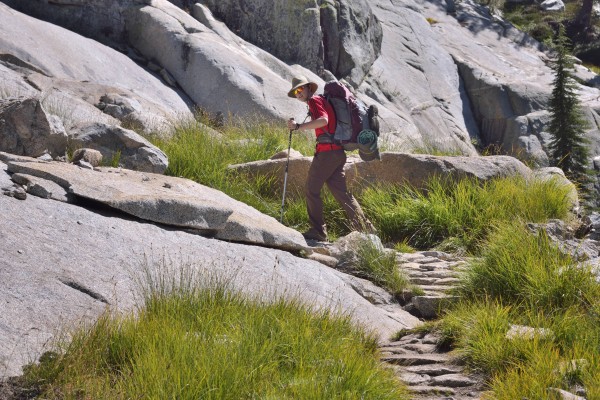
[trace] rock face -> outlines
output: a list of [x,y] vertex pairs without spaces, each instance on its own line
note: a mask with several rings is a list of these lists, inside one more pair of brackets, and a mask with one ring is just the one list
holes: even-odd
[[[128,312],[139,302],[140,279],[147,273],[156,274],[189,270],[208,279],[218,277],[229,280],[233,288],[268,300],[284,296],[298,298],[312,305],[349,313],[356,322],[376,331],[384,339],[399,329],[415,327],[420,321],[400,308],[393,310],[373,305],[358,294],[346,281],[345,275],[316,262],[296,257],[284,251],[208,238],[183,230],[124,217],[109,210],[94,211],[72,204],[29,196],[24,201],[0,194],[0,209],[4,210],[0,223],[0,301],[2,308],[0,315],[0,378],[19,374],[23,365],[34,360],[52,344],[53,338],[59,337],[84,321],[92,321],[105,311]],[[12,184],[4,163],[0,162],[0,188]],[[193,189],[182,184],[178,191],[191,194]],[[245,212],[232,209],[232,216]],[[104,173],[89,171],[100,176]],[[33,163],[26,163],[34,170]],[[132,177],[141,178],[135,172]]]
[[128,32],[128,40],[145,58],[155,60],[169,72],[195,102],[213,113],[221,112],[226,115],[245,116],[259,115],[271,118],[284,118],[304,112],[302,106],[290,100],[284,88],[290,85],[293,69],[269,54],[239,39],[235,41],[227,40],[189,15],[165,0],[153,0],[146,6],[128,9],[126,21]]
[[313,0],[304,1],[284,0],[274,3],[270,1],[258,0],[245,2],[208,0],[204,2],[219,20],[224,21],[231,30],[238,33],[241,37],[289,64],[300,64],[314,72],[320,72],[324,67],[340,79],[344,78],[354,86],[358,86],[362,81],[381,51],[382,30],[381,25],[373,13],[369,4],[364,0],[349,1]]
[[[127,117],[127,121],[139,124],[143,130],[154,131],[169,130],[172,126],[172,120],[179,118],[191,118],[190,108],[192,104],[184,94],[164,84],[160,78],[145,70],[124,54],[97,42],[60,27],[33,18],[16,11],[0,2],[0,63],[3,79],[0,83],[0,97],[38,96],[48,112],[60,117],[67,132],[73,124],[96,122],[119,124],[119,119],[104,113],[96,107],[104,95],[115,94],[138,106]],[[78,24],[82,29],[91,27],[86,12],[92,9],[103,10],[101,14],[93,16],[96,24],[107,24],[113,21],[112,14],[118,14],[118,8],[106,7],[105,2],[51,3],[36,1],[19,1],[18,5],[34,13],[40,12],[43,16],[51,8],[59,13],[58,20]]]

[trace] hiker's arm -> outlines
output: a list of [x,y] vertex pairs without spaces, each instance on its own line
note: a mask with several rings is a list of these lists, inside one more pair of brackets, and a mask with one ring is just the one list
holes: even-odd
[[288,128],[291,130],[306,130],[317,129],[327,125],[329,120],[325,117],[321,117],[314,120],[302,123],[297,123],[293,118],[288,121]]

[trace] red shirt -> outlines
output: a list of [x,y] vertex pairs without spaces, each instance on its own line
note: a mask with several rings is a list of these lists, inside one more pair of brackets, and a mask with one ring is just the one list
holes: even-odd
[[[326,117],[328,121],[326,126],[316,129],[315,132],[316,137],[326,133],[331,133],[335,131],[336,121],[335,113],[331,105],[321,96],[313,96],[307,101],[312,121],[321,117]],[[322,143],[316,143],[316,153],[326,151],[339,150],[344,148],[339,145]]]

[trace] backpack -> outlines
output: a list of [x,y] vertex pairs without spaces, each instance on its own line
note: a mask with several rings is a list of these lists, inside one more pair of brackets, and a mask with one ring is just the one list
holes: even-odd
[[379,128],[377,110],[375,106],[367,107],[350,92],[341,82],[335,80],[326,82],[322,97],[330,103],[335,113],[336,119],[336,127],[334,132],[330,132],[329,135],[323,135],[319,136],[319,142],[324,143],[332,143],[340,145],[347,151],[358,150],[360,158],[365,161],[370,161],[376,159],[380,159],[377,140],[379,133]]

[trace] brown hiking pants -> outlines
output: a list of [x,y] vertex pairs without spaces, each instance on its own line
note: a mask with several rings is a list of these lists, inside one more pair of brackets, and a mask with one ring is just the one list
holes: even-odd
[[323,214],[323,202],[320,195],[322,187],[326,184],[336,200],[344,210],[349,220],[349,226],[352,230],[356,230],[364,232],[374,232],[374,227],[365,216],[360,206],[352,194],[348,193],[344,168],[346,157],[344,150],[335,150],[316,153],[314,157],[308,172],[307,182],[305,188],[305,193],[307,201],[307,209],[310,223],[312,228],[321,234],[326,235],[326,229]]

